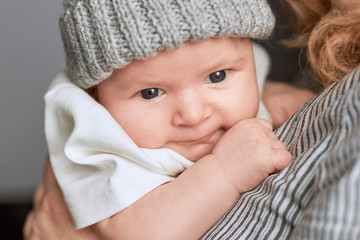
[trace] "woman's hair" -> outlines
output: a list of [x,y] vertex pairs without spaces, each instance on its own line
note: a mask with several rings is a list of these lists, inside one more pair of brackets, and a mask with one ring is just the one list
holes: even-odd
[[296,17],[294,24],[297,31],[295,36],[285,43],[289,46],[307,48],[308,59],[311,67],[317,78],[325,87],[334,82],[338,82],[360,65],[360,9],[356,10],[341,11],[333,7],[330,0],[286,0],[295,12]]

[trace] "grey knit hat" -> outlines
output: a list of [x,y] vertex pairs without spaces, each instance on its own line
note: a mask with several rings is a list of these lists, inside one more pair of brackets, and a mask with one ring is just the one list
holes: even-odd
[[114,69],[123,67],[128,64],[134,59],[144,58],[156,55],[159,50],[177,48],[186,40],[197,41],[219,36],[246,37],[261,39],[268,37],[271,33],[274,26],[274,18],[266,0],[64,0],[64,13],[60,19],[60,27],[66,53],[68,75],[74,83],[85,89],[93,86],[110,76]]

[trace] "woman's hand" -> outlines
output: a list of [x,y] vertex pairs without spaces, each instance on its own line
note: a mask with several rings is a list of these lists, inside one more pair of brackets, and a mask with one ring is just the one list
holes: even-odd
[[63,239],[70,240],[93,240],[98,239],[94,233],[90,228],[76,229],[73,223],[69,212],[65,204],[63,196],[54,176],[49,160],[47,159],[44,171],[44,177],[43,182],[39,184],[34,196],[34,208],[28,215],[24,227],[23,232],[25,240],[59,240]]
[[271,116],[274,129],[278,128],[294,114],[309,100],[316,94],[311,91],[306,89],[302,89],[296,88],[289,84],[277,82],[275,83],[270,83],[265,86],[262,95],[262,99],[265,105]]

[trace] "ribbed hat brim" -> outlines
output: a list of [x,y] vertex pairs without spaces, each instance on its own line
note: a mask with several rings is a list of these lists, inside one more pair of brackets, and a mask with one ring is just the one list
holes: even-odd
[[188,0],[109,0],[66,0],[64,4],[65,12],[60,19],[60,26],[66,53],[68,75],[73,82],[83,88],[88,88],[97,84],[111,75],[114,69],[123,67],[134,59],[151,57],[161,50],[179,47],[185,40],[198,41],[213,37],[227,36],[232,37],[247,37],[261,39],[268,37],[271,33],[274,25],[274,18],[266,0],[198,0],[194,1]]

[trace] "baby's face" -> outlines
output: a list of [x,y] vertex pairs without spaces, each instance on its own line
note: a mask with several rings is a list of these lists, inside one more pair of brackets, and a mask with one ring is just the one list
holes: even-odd
[[156,56],[142,60],[135,60],[126,67],[115,71],[112,76],[99,84],[94,93],[99,103],[103,105],[137,145],[144,148],[168,148],[174,150],[188,159],[195,161],[210,153],[218,141],[228,129],[240,120],[255,117],[258,109],[259,99],[252,46],[249,39],[225,38],[221,39],[212,39],[196,43],[187,42],[180,48],[168,51],[161,51]]

